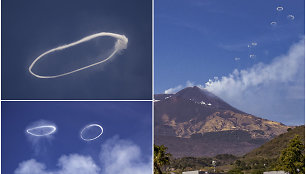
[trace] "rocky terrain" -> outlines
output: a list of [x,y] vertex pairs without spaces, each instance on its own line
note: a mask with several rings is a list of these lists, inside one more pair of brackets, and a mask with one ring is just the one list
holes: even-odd
[[286,132],[289,127],[281,123],[265,119],[246,113],[235,108],[210,92],[201,89],[197,87],[188,87],[174,94],[161,94],[155,95],[154,110],[155,117],[154,122],[155,144],[163,144],[169,147],[169,152],[178,157],[189,156],[213,156],[218,154],[227,153],[238,155],[242,155],[259,146],[265,142],[282,133]]

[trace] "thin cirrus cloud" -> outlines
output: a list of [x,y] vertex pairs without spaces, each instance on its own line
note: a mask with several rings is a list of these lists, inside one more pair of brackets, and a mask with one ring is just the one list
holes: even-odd
[[[246,112],[273,120],[282,122],[289,125],[296,125],[304,122],[304,108],[305,84],[305,39],[304,38],[291,46],[287,54],[276,57],[270,64],[266,64],[260,63],[255,65],[248,69],[238,70],[236,69],[228,75],[218,79],[210,80],[203,85],[196,85],[211,92],[222,98],[230,104]],[[174,93],[185,86],[181,85],[167,90],[164,93]]]
[[78,154],[63,155],[59,158],[58,162],[57,169],[47,169],[46,165],[37,161],[36,159],[31,159],[20,163],[18,168],[15,170],[14,174],[74,174],[78,173],[87,174],[110,174],[123,172],[126,174],[151,174],[152,168],[151,162],[151,158],[148,158],[148,160],[143,160],[143,155],[139,147],[131,141],[127,140],[123,140],[116,136],[112,137],[114,138],[109,139],[102,145],[100,155],[100,161],[96,162],[90,156],[86,156]]

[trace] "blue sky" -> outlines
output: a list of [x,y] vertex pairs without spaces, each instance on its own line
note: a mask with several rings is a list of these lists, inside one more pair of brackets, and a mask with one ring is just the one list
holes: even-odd
[[[198,85],[208,89],[236,107],[246,112],[259,116],[292,125],[304,123],[304,55],[297,55],[297,59],[292,58],[290,50],[295,44],[303,45],[305,26],[304,10],[305,2],[301,0],[293,0],[289,1],[281,0],[249,0],[245,1],[233,0],[222,1],[218,0],[155,0],[155,65],[155,93],[174,92],[189,85]],[[271,80],[265,75],[261,75],[262,82],[244,87],[242,92],[235,94],[230,89],[237,86],[223,86],[222,90],[217,90],[216,83],[209,89],[205,84],[210,79],[221,83],[222,76],[229,78],[233,76],[235,68],[239,72],[243,70],[250,74],[256,69],[261,72],[273,69],[273,62],[280,61],[282,56],[300,66],[296,67],[280,67],[285,68],[276,73],[293,71],[289,77]],[[256,42],[258,46],[247,48],[252,42]],[[289,14],[294,15],[294,20],[286,19]],[[236,85],[239,78],[243,79],[240,73],[235,79]],[[275,9],[280,6],[284,7],[282,12]],[[269,25],[273,21],[277,22],[276,26]],[[249,58],[251,54],[257,55],[254,59]],[[237,62],[235,58],[241,58]],[[214,76],[219,79],[214,80]],[[298,51],[303,52],[302,48]]]
[[[112,165],[119,165],[115,162],[120,156],[125,163],[117,169],[129,171],[132,167],[135,173],[139,170],[151,172],[152,132],[151,102],[2,102],[2,173],[13,173],[17,168],[21,169],[29,165],[32,169],[31,174],[36,174],[34,169],[36,169],[37,173],[44,174],[48,172],[62,172],[66,174],[71,174],[67,171],[73,171],[75,167],[68,164],[77,159],[82,162],[87,157],[91,158],[84,161],[91,161],[99,168],[101,173],[106,174],[114,172],[111,168]],[[30,126],[34,123],[43,120],[55,124],[57,128],[57,132],[50,137],[46,138],[41,138],[37,141],[33,141],[29,135],[25,133],[26,128]],[[96,123],[101,125],[104,130],[103,135],[94,141],[89,142],[83,141],[80,137],[80,132],[82,128],[91,123]],[[45,165],[47,169],[41,170],[39,169],[39,164]],[[87,168],[84,165],[84,171],[93,169],[94,167]],[[29,174],[24,171],[16,174]],[[59,158],[66,159],[61,163]],[[123,156],[127,154],[129,158]],[[69,168],[65,171],[64,167]],[[62,167],[58,166],[60,163]],[[94,174],[96,172],[90,171]]]
[[[136,0],[131,3],[123,0],[103,1],[97,0],[89,1],[74,0],[62,1],[58,0],[48,1],[31,0],[27,1],[17,0],[13,1],[5,0],[2,3],[2,51],[2,76],[2,99],[9,99],[151,99],[152,92],[152,9],[151,1]],[[59,46],[73,42],[85,37],[100,32],[110,32],[125,35],[129,40],[127,48],[109,62],[61,78],[51,79],[39,79],[33,76],[28,72],[28,68],[35,58],[44,52]],[[52,75],[62,73],[91,64],[106,57],[114,45],[115,39],[107,37],[101,37],[86,43],[45,56],[36,66],[33,70],[39,74]]]

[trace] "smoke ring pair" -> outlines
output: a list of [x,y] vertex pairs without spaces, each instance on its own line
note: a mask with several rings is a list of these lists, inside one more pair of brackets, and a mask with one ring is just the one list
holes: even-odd
[[[92,124],[85,126],[82,130],[80,134],[81,139],[85,141],[90,141],[94,140],[98,138],[103,134],[103,130],[102,126],[101,126],[98,124]],[[101,131],[100,134],[93,138],[84,138],[83,136],[83,132],[87,129],[91,127],[96,127],[100,128]]]
[[[29,67],[28,69],[30,73],[34,76],[38,78],[47,78],[45,79],[51,78],[55,78],[64,76],[83,70],[102,63],[107,61],[112,58],[116,54],[122,50],[127,48],[128,38],[123,35],[113,33],[105,32],[102,32],[87,36],[75,42],[57,47],[47,51],[42,54],[35,59]],[[54,52],[66,49],[67,48],[75,46],[84,42],[86,42],[98,37],[102,37],[104,36],[109,36],[117,39],[117,40],[114,46],[114,51],[105,59],[101,61],[82,67],[68,72],[56,75],[51,76],[47,76],[39,75],[33,72],[32,69],[37,61],[41,59],[45,56],[53,52]]]
[[[26,132],[31,135],[40,137],[41,136],[47,136],[52,134],[56,131],[56,127],[51,125],[42,125],[44,126],[39,126],[27,129]],[[37,131],[42,131],[45,133],[35,133],[35,129]],[[46,131],[46,128],[47,129],[51,129],[50,131]],[[43,131],[44,129],[45,131]]]

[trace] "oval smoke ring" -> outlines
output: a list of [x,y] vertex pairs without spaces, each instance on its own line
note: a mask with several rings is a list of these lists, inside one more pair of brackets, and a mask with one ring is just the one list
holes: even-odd
[[[85,126],[81,131],[80,136],[82,140],[87,141],[92,141],[100,137],[103,133],[103,127],[101,125],[97,124],[92,124]],[[83,136],[84,132],[88,129],[92,127],[98,127],[101,131],[98,135],[92,138],[86,138]]]
[[27,129],[26,132],[31,135],[34,136],[38,137],[51,135],[52,134],[56,131],[56,127],[52,125],[41,125],[43,126],[38,126],[31,128]]
[[[38,78],[56,78],[68,75],[85,69],[89,68],[107,61],[113,57],[118,53],[123,50],[127,48],[128,38],[127,38],[123,35],[112,33],[104,32],[100,32],[83,38],[75,42],[54,48],[45,52],[36,58],[31,64],[28,69],[30,73],[34,76]],[[101,61],[82,67],[68,72],[56,75],[48,76],[39,75],[33,72],[32,69],[38,60],[42,59],[45,56],[51,53],[69,48],[85,42],[89,41],[98,37],[103,37],[105,36],[109,36],[117,39],[117,40],[114,46],[114,50],[108,57]]]

